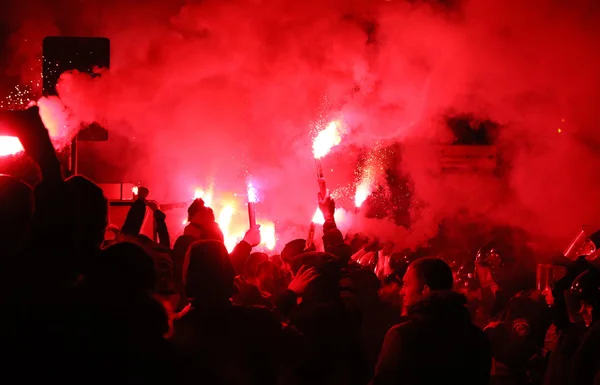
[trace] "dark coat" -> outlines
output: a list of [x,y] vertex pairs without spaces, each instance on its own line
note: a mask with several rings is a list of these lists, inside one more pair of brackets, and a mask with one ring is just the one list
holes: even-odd
[[570,385],[596,385],[600,384],[600,321],[595,321],[590,327],[578,348],[573,359],[570,380]]
[[484,333],[471,323],[465,297],[456,293],[431,294],[414,306],[409,313],[409,321],[394,326],[387,333],[371,385],[427,384],[454,384],[471,385],[488,384],[492,362],[490,345]]

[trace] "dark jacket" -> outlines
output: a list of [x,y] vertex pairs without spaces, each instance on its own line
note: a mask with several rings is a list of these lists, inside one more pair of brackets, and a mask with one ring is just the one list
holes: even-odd
[[549,309],[543,298],[535,292],[523,291],[510,299],[499,320],[488,325],[484,330],[491,344],[494,361],[497,369],[501,366],[505,366],[507,370],[498,371],[493,377],[497,379],[501,378],[506,379],[510,378],[512,384],[525,384],[535,379],[534,383],[539,383],[545,369],[545,358],[544,344],[546,333],[551,321]]
[[600,384],[600,322],[595,321],[590,327],[578,348],[573,359],[572,364],[570,380],[570,385],[595,385]]
[[[184,354],[186,383],[265,385],[276,384],[280,368],[285,357],[289,355],[286,350],[286,337],[279,322],[271,312],[265,309],[238,306],[224,305],[211,308],[196,308],[192,305],[184,310],[174,322],[173,342]],[[202,377],[198,377],[198,373],[202,373]]]
[[586,333],[586,326],[582,323],[568,323],[561,328],[560,332],[560,336],[554,349],[550,354],[546,371],[544,375],[543,385],[568,385],[573,360],[576,351]]
[[471,323],[465,297],[456,293],[437,293],[428,296],[414,306],[409,313],[410,320],[392,327],[387,333],[371,385],[392,384],[396,385],[405,384],[488,384],[491,367],[491,353],[489,343],[483,332]]

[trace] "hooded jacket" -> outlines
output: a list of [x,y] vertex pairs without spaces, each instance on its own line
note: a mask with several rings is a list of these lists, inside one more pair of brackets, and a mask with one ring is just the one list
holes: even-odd
[[465,385],[488,384],[492,360],[489,343],[483,332],[471,323],[465,297],[457,293],[433,293],[414,305],[409,312],[409,320],[391,328],[386,335],[371,385],[395,384],[460,384]]

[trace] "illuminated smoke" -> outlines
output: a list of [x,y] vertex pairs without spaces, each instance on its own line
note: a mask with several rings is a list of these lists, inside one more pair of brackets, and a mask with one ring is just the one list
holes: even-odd
[[[467,206],[474,216],[483,215],[487,221],[525,227],[533,234],[560,247],[580,225],[600,218],[600,203],[596,198],[600,179],[593,177],[599,168],[597,118],[600,18],[598,1],[559,2],[542,0],[462,1],[444,7],[435,2],[310,0],[301,2],[270,0],[267,12],[262,1],[144,2],[88,1],[84,7],[58,7],[37,1],[33,7],[9,0],[5,17],[12,27],[10,67],[27,85],[44,35],[64,34],[109,36],[113,52],[110,72],[83,88],[77,74],[68,75],[60,97],[84,119],[96,115],[143,154],[129,156],[109,145],[98,148],[96,155],[109,165],[127,164],[128,178],[147,181],[159,200],[187,200],[193,180],[214,177],[220,192],[243,192],[246,186],[239,174],[242,163],[261,181],[261,195],[265,195],[264,217],[284,225],[277,233],[304,237],[306,221],[313,213],[315,192],[310,133],[311,122],[322,122],[323,128],[332,117],[344,116],[345,138],[328,156],[327,163],[336,167],[326,180],[332,191],[351,184],[354,190],[335,202],[353,212],[357,153],[380,140],[400,141],[403,147],[400,167],[414,186],[415,207],[410,231],[390,225],[389,221],[354,217],[353,230],[378,233],[415,246],[436,232],[440,219],[456,216],[460,208]],[[501,178],[488,174],[453,175],[441,173],[435,145],[450,143],[453,139],[442,117],[462,113],[496,121],[503,127],[496,141],[507,164]]]

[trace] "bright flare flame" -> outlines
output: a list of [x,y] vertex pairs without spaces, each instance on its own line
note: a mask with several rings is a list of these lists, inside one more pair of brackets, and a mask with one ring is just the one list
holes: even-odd
[[376,181],[376,174],[375,170],[373,166],[368,166],[363,169],[363,173],[359,182],[356,187],[355,198],[355,205],[358,209],[373,191]]
[[357,208],[361,207],[361,206],[371,193],[371,187],[370,183],[367,182],[369,181],[363,181],[357,186],[355,196],[355,205]]
[[212,190],[210,190],[206,191],[200,188],[196,188],[194,194],[194,199],[202,199],[204,202],[206,207],[211,207],[213,194],[212,195]]
[[275,227],[273,223],[269,221],[261,221],[260,225],[261,225],[260,231],[261,235],[261,245],[269,250],[273,250],[276,246],[276,242]]
[[24,151],[21,143],[17,137],[7,136],[0,136],[0,157],[17,154]]
[[231,252],[237,243],[240,237],[231,234],[230,230],[230,226],[233,215],[235,211],[233,205],[227,204],[221,208],[218,218],[218,223],[220,228],[223,233],[224,239],[224,243],[228,251]]
[[[339,225],[345,222],[349,219],[346,211],[342,208],[336,208],[334,213],[334,217],[337,224],[339,228]],[[317,208],[312,218],[311,222],[317,225],[322,225],[326,222],[323,215],[319,208]]]
[[139,191],[138,188],[138,186],[133,186],[131,190],[133,194],[137,196]]
[[316,159],[320,159],[329,153],[332,148],[336,146],[341,142],[341,137],[342,133],[337,121],[333,121],[328,124],[326,128],[318,133],[313,142],[313,154]]
[[258,196],[256,188],[251,184],[253,183],[249,183],[248,186],[247,190],[248,202],[253,203],[259,202],[258,201]]
[[318,224],[319,225],[323,225],[325,222],[324,216],[319,208],[317,208],[312,218],[312,223]]

